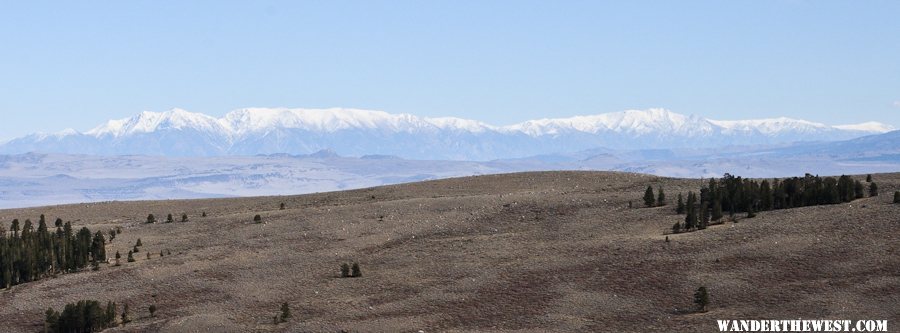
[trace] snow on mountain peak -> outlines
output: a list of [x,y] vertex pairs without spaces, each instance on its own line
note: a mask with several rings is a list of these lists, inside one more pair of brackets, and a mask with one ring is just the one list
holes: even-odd
[[217,119],[200,113],[193,113],[179,108],[175,108],[165,112],[156,112],[144,111],[133,117],[115,120],[111,120],[106,123],[88,131],[85,134],[97,137],[109,135],[115,137],[137,133],[150,133],[160,129],[183,129],[187,128],[210,132],[227,132],[219,123]]
[[85,133],[69,130],[54,134],[35,134],[0,144],[0,153],[17,153],[33,151],[96,154],[143,154],[173,156],[208,156],[274,154],[281,153],[306,154],[323,149],[332,149],[341,155],[367,155],[378,154],[427,159],[494,159],[609,147],[632,149],[780,144],[802,141],[835,141],[890,131],[894,127],[876,122],[834,126],[786,117],[765,119],[723,121],[676,113],[665,109],[630,110],[619,112],[563,118],[531,120],[507,126],[495,126],[473,120],[450,117],[422,118],[408,114],[391,114],[387,112],[344,108],[313,109],[269,108],[246,108],[232,111],[220,118],[178,109],[161,112],[142,112],[132,117],[109,121]]
[[826,130],[832,129],[827,125],[809,121],[784,117],[759,119],[729,121],[719,120],[709,120],[709,122],[723,128],[728,132],[744,132],[757,131],[763,134],[772,135],[787,131],[793,131],[803,133]]
[[686,133],[691,132],[697,132],[708,133],[712,127],[701,118],[694,116],[687,116],[664,109],[655,108],[646,110],[629,110],[618,112],[584,116],[576,116],[568,118],[544,119],[528,121],[505,127],[507,131],[519,131],[531,136],[554,135],[571,130],[595,134],[602,132],[607,132],[641,134],[648,134],[655,131]]
[[40,140],[45,140],[50,138],[59,139],[72,135],[76,135],[80,134],[76,129],[69,128],[53,133],[49,133],[41,132],[32,134]]
[[247,108],[230,112],[221,120],[239,135],[256,132],[262,132],[280,128],[300,129],[321,132],[333,132],[346,129],[358,128],[369,129],[382,129],[398,131],[403,131],[412,126],[420,126],[426,122],[416,117],[408,114],[391,114],[386,112],[356,109],[335,108],[323,109],[254,108]]
[[408,132],[446,130],[479,133],[490,131],[504,133],[522,133],[532,137],[553,136],[571,132],[581,132],[590,134],[613,133],[636,135],[666,135],[707,136],[718,131],[724,133],[747,133],[754,132],[771,136],[786,132],[809,133],[838,130],[882,133],[896,129],[890,125],[874,122],[849,125],[830,126],[814,122],[784,117],[764,119],[740,120],[710,120],[693,115],[689,116],[658,108],[559,118],[531,120],[507,126],[495,126],[473,120],[450,117],[422,118],[408,114],[392,114],[380,111],[344,108],[313,109],[269,108],[246,108],[233,111],[218,119],[202,114],[176,108],[165,112],[143,112],[133,117],[110,121],[84,133],[95,137],[106,136],[118,137],[136,133],[150,133],[160,129],[192,129],[232,138],[281,129],[298,129],[314,132],[331,133],[342,130],[359,129],[395,132]]
[[426,122],[440,129],[461,130],[475,133],[479,133],[491,130],[496,130],[497,127],[473,120],[451,117],[440,117],[436,118],[425,118]]
[[80,133],[76,130],[71,128],[67,128],[54,134],[54,135],[62,137],[62,136],[75,135]]

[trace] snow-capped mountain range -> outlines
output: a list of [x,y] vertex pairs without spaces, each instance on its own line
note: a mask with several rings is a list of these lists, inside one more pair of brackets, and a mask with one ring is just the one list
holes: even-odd
[[392,114],[380,111],[335,108],[326,109],[248,108],[233,111],[220,118],[178,109],[162,112],[144,112],[126,119],[112,120],[85,132],[69,129],[53,134],[34,134],[12,140],[0,146],[0,153],[13,154],[30,152],[106,155],[215,156],[271,154],[307,154],[325,149],[347,156],[392,155],[412,159],[487,160],[572,152],[602,147],[627,149],[685,148],[779,144],[802,142],[843,140],[895,130],[892,126],[874,122],[833,126],[791,118],[727,121],[688,116],[661,109],[637,110],[567,118],[533,120],[506,126],[496,126],[472,120],[456,118],[425,118],[407,114]]
[[781,147],[734,147],[730,148],[629,150],[595,149],[578,152],[482,162],[472,161],[419,161],[383,156],[343,157],[327,150],[308,155],[232,156],[204,157],[114,156],[36,154],[0,155],[0,209],[55,204],[117,200],[177,199],[295,194],[342,190],[460,176],[528,171],[561,170],[610,170],[645,173],[673,177],[719,177],[726,173],[750,177],[780,177],[801,176],[807,173],[829,175],[895,172],[900,169],[900,130],[843,141],[798,144]]

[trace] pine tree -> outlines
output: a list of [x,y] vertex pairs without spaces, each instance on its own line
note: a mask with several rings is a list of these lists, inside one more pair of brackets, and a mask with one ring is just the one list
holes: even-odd
[[115,259],[116,261],[115,266],[120,266],[120,262],[121,256],[119,251],[118,250],[115,254]]
[[188,222],[188,215],[185,213],[182,214],[181,222]]
[[155,313],[157,310],[157,308],[155,304],[151,304],[148,308],[151,317],[155,317]]
[[713,203],[711,216],[711,220],[714,221],[718,221],[722,219],[723,218],[723,214],[721,202],[717,200],[716,199]]
[[342,263],[340,269],[341,273],[341,277],[344,278],[350,277],[350,265],[346,263]]
[[700,206],[698,226],[698,229],[706,229],[709,223],[710,217],[709,213],[708,202],[703,202]]
[[866,178],[866,182],[870,183],[872,182],[872,178],[871,174],[868,174]]
[[681,223],[676,221],[672,228],[673,233],[680,233],[681,229]]
[[709,296],[707,290],[703,285],[695,291],[694,296],[694,302],[697,306],[699,312],[705,312],[707,307],[709,303]]
[[41,215],[37,232],[37,241],[34,245],[38,247],[35,251],[37,252],[37,273],[40,278],[51,273],[55,261],[54,254],[54,242],[51,234],[48,229],[46,221],[43,215]]
[[878,191],[877,184],[873,182],[871,182],[869,188],[869,193],[870,197],[873,197],[878,196]]
[[696,202],[696,196],[693,192],[689,192],[688,195],[686,207],[686,214],[684,226],[683,228],[687,231],[696,228],[698,221]]
[[89,229],[84,227],[78,231],[76,238],[74,251],[75,255],[75,268],[84,268],[90,263],[91,253],[92,235]]
[[653,192],[652,186],[648,186],[646,190],[643,198],[646,206],[648,207],[652,207],[655,205],[655,201],[656,199]]
[[75,303],[70,303],[66,304],[61,314],[50,308],[45,313],[45,319],[46,327],[48,332],[97,332],[107,328],[116,326],[115,317],[115,303],[109,302],[106,308],[102,307],[98,301],[94,300],[81,300]]
[[281,306],[281,313],[280,318],[281,322],[286,322],[289,317],[290,319],[291,315],[288,302],[284,302]]
[[285,203],[282,202],[280,205],[280,210],[285,210],[286,206]]
[[99,301],[90,300],[92,301],[85,301],[84,312],[85,322],[87,322],[86,328],[88,332],[99,331],[103,328],[104,324],[104,320],[105,312],[100,305]]
[[172,214],[168,214],[167,216],[166,223],[170,223],[174,222],[174,220]]
[[116,313],[116,304],[113,302],[109,301],[106,307],[105,317],[104,320],[106,324],[107,327],[114,327],[116,323],[117,314]]
[[893,203],[896,204],[900,204],[900,191],[895,191],[894,196]]
[[[760,211],[767,211],[773,209],[774,201],[773,191],[772,190],[770,184],[767,180],[763,180],[760,184],[759,192],[761,201],[760,202]],[[835,185],[835,193],[837,193],[836,188],[836,181],[834,181]],[[828,178],[833,179],[834,178]]]
[[261,223],[262,218],[261,217],[258,213],[257,215],[255,215],[253,219],[255,223]]
[[63,227],[62,234],[63,243],[62,245],[64,248],[63,264],[65,268],[65,271],[69,272],[73,271],[77,268],[75,257],[76,240],[74,234],[73,228],[70,222],[66,222]]
[[685,213],[685,204],[683,200],[683,196],[680,192],[677,196],[677,200],[676,213],[680,215]]
[[130,322],[129,313],[129,305],[126,303],[125,302],[121,316],[121,321],[123,325]]
[[351,268],[351,277],[361,277],[362,275],[359,264],[354,262]]
[[202,211],[201,217],[207,217],[207,213],[204,211],[203,213]]
[[133,251],[129,251],[127,257],[127,262],[135,262],[135,259],[133,257]]
[[862,183],[860,181],[856,180],[854,183],[854,189],[855,199],[863,198],[864,196],[864,187]]
[[83,227],[75,233],[70,222],[63,224],[61,219],[57,218],[55,232],[50,232],[45,215],[41,215],[36,228],[30,219],[26,219],[20,226],[19,219],[14,219],[11,225],[11,235],[0,226],[0,288],[8,288],[14,285],[34,281],[61,273],[67,273],[80,270],[89,266],[97,271],[101,262],[107,260],[105,249],[106,237],[104,232],[100,231],[92,233],[90,229]]
[[59,313],[52,308],[48,308],[45,314],[45,332],[57,332],[58,330]]
[[91,249],[91,255],[95,261],[106,261],[107,259],[105,248],[106,241],[104,235],[101,231],[97,231],[92,240]]
[[656,204],[659,206],[665,206],[666,204],[666,198],[662,187],[660,185],[658,188],[658,195]]
[[134,246],[132,251],[130,252],[137,253],[139,252],[139,250],[138,246]]
[[[138,238],[135,244],[135,247],[139,247],[143,245],[141,240],[142,239]],[[136,250],[135,252],[137,252]]]
[[155,223],[156,221],[155,216],[153,214],[149,214],[147,218],[146,224],[147,223]]
[[722,210],[728,210],[733,218],[738,212],[752,212],[751,216],[761,211],[819,205],[834,204],[844,202],[849,202],[865,196],[867,192],[866,187],[861,181],[855,180],[849,176],[843,175],[838,178],[813,176],[807,173],[803,178],[795,177],[782,180],[775,179],[770,183],[767,179],[760,182],[726,174],[720,182],[710,178],[709,186],[700,190],[700,202],[709,202],[713,211],[712,220],[716,220],[720,216],[717,211]]

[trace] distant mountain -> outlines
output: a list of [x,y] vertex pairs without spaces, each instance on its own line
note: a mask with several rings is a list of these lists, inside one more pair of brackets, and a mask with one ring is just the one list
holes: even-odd
[[900,168],[900,130],[885,133],[832,142],[808,142],[761,147],[738,146],[711,148],[689,148],[626,150],[594,149],[571,153],[563,153],[494,161],[499,165],[509,168],[544,170],[613,170],[653,174],[663,176],[692,178],[707,177],[718,177],[725,173],[730,173],[748,177],[778,177],[801,176],[807,173],[830,175],[899,172]]
[[889,159],[893,161],[900,161],[900,131],[892,131],[883,134],[871,135],[865,136],[844,141],[823,143],[815,143],[799,144],[780,148],[761,150],[754,153],[759,154],[768,154],[780,156],[799,156],[824,157],[842,160],[856,160],[879,159],[884,160]]
[[858,174],[900,171],[900,130],[887,133],[828,143],[807,143],[758,148],[745,147],[649,149],[631,150],[600,148],[570,153],[559,153],[484,162],[433,160],[410,160],[388,155],[368,155],[357,158],[341,156],[332,150],[323,150],[310,154],[292,155],[283,153],[266,155],[201,157],[110,156],[43,154],[0,155],[0,208],[21,207],[50,204],[115,200],[171,199],[292,194],[339,190],[459,176],[526,171],[567,170],[615,170],[679,177],[719,177],[726,173],[750,177],[778,177],[801,176],[808,172],[823,175]]
[[698,148],[844,140],[894,130],[891,126],[874,122],[834,126],[787,118],[729,121],[714,120],[679,114],[663,109],[635,110],[570,118],[533,120],[507,126],[495,126],[471,120],[455,118],[422,118],[407,114],[390,114],[385,112],[353,109],[319,109],[249,108],[233,111],[221,118],[175,109],[165,112],[143,112],[131,118],[112,120],[83,133],[71,129],[53,134],[34,134],[12,140],[0,146],[0,154],[16,154],[29,152],[106,155],[215,156],[270,154],[310,154],[326,149],[343,156],[388,155],[411,159],[488,160],[574,152],[603,147],[623,149],[647,149]]

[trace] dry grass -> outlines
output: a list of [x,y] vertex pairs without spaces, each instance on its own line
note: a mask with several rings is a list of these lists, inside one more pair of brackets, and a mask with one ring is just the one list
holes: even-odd
[[[890,203],[892,191],[900,189],[900,174],[874,175],[883,195],[846,204],[760,213],[757,218],[716,226],[701,232],[672,235],[668,244],[663,234],[679,217],[671,207],[638,209],[646,185],[664,186],[671,202],[679,191],[696,190],[701,182],[631,174],[598,172],[546,172],[473,177],[304,196],[206,200],[102,203],[0,211],[0,221],[33,218],[44,212],[52,222],[57,216],[94,229],[124,228],[106,251],[126,253],[139,237],[144,244],[134,263],[57,277],[0,291],[0,322],[4,331],[40,332],[44,310],[80,299],[111,300],[132,305],[134,323],[111,331],[191,331],[430,332],[534,332],[557,331],[682,332],[716,331],[714,319],[792,318],[885,319],[896,322],[900,317],[900,207]],[[692,313],[692,292],[702,284],[711,291],[710,312]],[[190,216],[190,222],[144,224],[147,214],[180,216],[183,211]],[[363,278],[339,279],[340,263],[359,261]],[[287,324],[271,324],[282,302],[289,302],[294,316]],[[156,318],[150,318],[146,307],[155,303],[159,307]],[[264,224],[253,224],[254,214],[262,214]],[[171,250],[172,256],[158,257],[159,250]],[[148,261],[144,252],[155,253]]]

